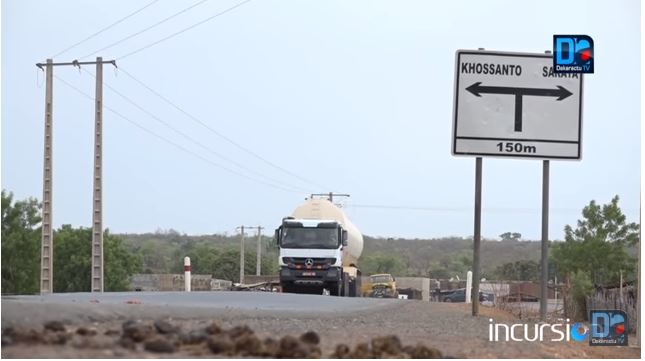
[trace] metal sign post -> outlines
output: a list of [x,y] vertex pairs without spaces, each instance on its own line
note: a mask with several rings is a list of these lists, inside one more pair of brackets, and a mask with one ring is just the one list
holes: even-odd
[[472,316],[479,316],[479,296],[480,272],[480,259],[481,237],[481,211],[482,177],[482,157],[476,157],[475,194],[474,224],[473,249],[473,276],[472,289],[471,293],[472,297],[476,297],[476,301],[472,302]]
[[548,295],[548,233],[549,211],[549,182],[550,164],[549,160],[543,160],[542,193],[542,207],[541,252],[541,286],[540,309],[540,321],[546,321]]
[[486,51],[481,48],[477,51],[457,50],[456,58],[455,93],[454,97],[452,155],[476,156],[475,207],[473,246],[473,280],[472,289],[473,299],[472,314],[477,317],[479,309],[480,255],[481,233],[481,192],[482,156],[509,157],[543,160],[540,319],[546,320],[548,296],[548,259],[549,159],[581,160],[582,108],[582,74],[558,74],[553,71],[553,55],[549,53],[519,53]]

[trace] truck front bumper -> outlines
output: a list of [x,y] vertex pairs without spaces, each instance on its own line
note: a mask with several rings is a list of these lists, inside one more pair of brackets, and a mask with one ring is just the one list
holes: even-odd
[[280,270],[280,282],[291,282],[297,284],[316,284],[335,283],[340,282],[342,274],[341,269],[333,267],[325,270],[303,269],[292,269],[283,266]]

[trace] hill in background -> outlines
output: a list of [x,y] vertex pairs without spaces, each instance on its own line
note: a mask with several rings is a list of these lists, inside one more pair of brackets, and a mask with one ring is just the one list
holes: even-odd
[[[364,235],[364,250],[358,264],[364,274],[386,272],[401,276],[422,276],[436,278],[464,277],[472,264],[472,239],[455,237],[450,237],[435,239],[422,239],[376,238]],[[183,269],[183,257],[192,255],[194,272],[212,274],[218,278],[225,278],[213,263],[237,263],[231,269],[239,268],[239,258],[240,236],[219,234],[192,236],[171,230],[140,234],[120,234],[131,251],[143,255],[143,273],[181,273]],[[505,264],[518,261],[540,261],[540,242],[507,239],[502,241],[494,240],[482,240],[482,276],[494,280],[496,268]],[[263,274],[277,273],[277,264],[278,250],[272,239],[266,236],[262,238],[263,266]],[[249,273],[255,273],[255,266],[257,239],[256,235],[247,235],[245,242],[245,267]],[[231,278],[235,278],[233,271],[225,273]]]

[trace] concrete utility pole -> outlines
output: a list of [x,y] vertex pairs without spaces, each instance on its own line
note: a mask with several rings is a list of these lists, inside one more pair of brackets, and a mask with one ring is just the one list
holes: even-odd
[[259,276],[261,275],[261,232],[264,227],[260,226],[257,226],[258,236],[257,241],[257,245],[256,266],[256,275]]
[[92,292],[104,292],[104,268],[103,245],[102,208],[102,93],[103,71],[102,57],[97,57],[96,64],[96,84],[95,107],[95,131],[93,193],[93,220],[92,243]]
[[[75,60],[71,62],[53,63],[53,59],[47,59],[46,63],[39,63],[35,65],[42,70],[45,68],[46,72],[45,128],[43,174],[43,198],[42,221],[40,289],[41,294],[53,293],[53,167],[53,66],[77,66],[93,64],[97,64],[97,70],[95,128],[94,188],[93,195],[94,201],[92,218],[93,222],[92,261],[92,291],[103,291],[103,260],[101,198],[102,192],[101,188],[102,140],[102,64],[109,63],[116,67],[116,60],[104,61],[99,57],[96,62],[79,62]],[[99,230],[99,238],[95,237],[97,229]]]
[[260,226],[245,226],[243,225],[236,228],[236,231],[238,228],[241,232],[240,249],[240,283],[243,284],[244,282],[244,252],[245,230],[257,229],[258,233],[257,244],[256,275],[260,276],[261,272],[261,232],[264,227]]
[[53,219],[52,208],[52,186],[53,174],[52,170],[53,142],[53,126],[52,122],[53,102],[53,68],[52,59],[47,59],[46,70],[45,131],[44,138],[43,187],[42,230],[41,245],[41,253],[40,294],[53,293],[53,238],[52,223]]
[[245,233],[244,235],[245,226],[241,226],[237,228],[242,230],[241,231],[240,250],[240,271],[239,282],[240,284],[244,284],[244,240]]

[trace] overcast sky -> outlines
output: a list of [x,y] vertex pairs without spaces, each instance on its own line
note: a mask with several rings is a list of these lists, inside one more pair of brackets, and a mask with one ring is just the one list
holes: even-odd
[[[582,161],[551,161],[551,239],[562,239],[565,223],[574,225],[583,206],[593,199],[604,204],[617,194],[629,221],[638,221],[640,202],[640,5],[638,0],[606,1],[318,1],[254,0],[172,38],[134,54],[128,54],[238,4],[241,0],[208,0],[154,28],[97,53],[93,53],[181,11],[200,0],[159,0],[121,23],[56,57],[54,61],[69,61],[89,55],[118,60],[119,71],[105,65],[104,104],[140,127],[106,110],[104,118],[104,225],[114,232],[144,232],[172,228],[189,234],[232,233],[237,225],[261,225],[271,232],[309,193],[333,191],[352,194],[345,203],[348,215],[364,234],[388,237],[414,237],[469,236],[473,234],[474,158],[451,156],[451,138],[455,50],[485,48],[491,50],[539,52],[552,49],[552,34],[588,34],[595,40],[595,74],[585,77]],[[42,197],[44,74],[34,66],[153,1],[149,0],[108,1],[54,0],[3,0],[2,5],[2,188],[14,192],[16,198]],[[54,85],[54,223],[91,226],[94,103],[56,79]],[[541,160],[484,159],[482,235],[491,239],[506,231],[520,232],[527,239],[540,239]],[[93,97],[95,84],[92,75],[71,67],[56,67],[55,75]],[[193,116],[187,117],[126,75],[130,74]],[[133,102],[128,102],[108,88],[108,84]],[[402,208],[370,208],[366,204]],[[82,68],[94,74],[93,65]]]

